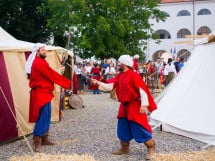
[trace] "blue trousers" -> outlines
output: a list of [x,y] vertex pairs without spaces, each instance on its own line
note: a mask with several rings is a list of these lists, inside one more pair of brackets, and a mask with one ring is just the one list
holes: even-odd
[[33,134],[33,136],[38,136],[43,137],[45,133],[45,132],[49,131],[51,119],[51,102],[50,102],[46,104],[41,108],[38,120],[37,121],[35,124]]
[[94,90],[93,89],[93,94],[100,94],[100,90],[98,89]]
[[126,118],[121,118],[118,120],[117,131],[117,135],[119,139],[125,142],[129,142],[131,139],[135,139],[135,141],[139,143],[143,143],[151,139],[153,135],[140,125],[134,122],[130,121]]

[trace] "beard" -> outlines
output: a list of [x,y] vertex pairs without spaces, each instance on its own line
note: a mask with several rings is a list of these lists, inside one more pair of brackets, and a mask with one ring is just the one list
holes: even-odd
[[119,70],[121,72],[123,72],[123,67],[119,67],[118,71]]
[[40,53],[39,52],[39,56],[43,59],[47,58],[46,57],[46,55],[44,55]]
[[119,72],[123,72],[124,68],[123,69],[123,65],[118,65],[118,70]]

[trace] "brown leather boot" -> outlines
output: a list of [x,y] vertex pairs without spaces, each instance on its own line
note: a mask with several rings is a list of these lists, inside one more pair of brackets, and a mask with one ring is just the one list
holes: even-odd
[[129,154],[129,142],[120,141],[121,147],[119,150],[112,152],[112,154],[117,155]]
[[147,141],[144,143],[146,145],[147,149],[146,159],[149,160],[151,160],[156,151],[155,144],[155,142],[151,139]]
[[49,136],[49,132],[47,131],[44,135],[43,139],[42,137],[41,145],[55,145],[55,143],[50,141],[48,137]]
[[114,89],[110,91],[110,98],[115,99],[116,99],[115,90],[116,89]]
[[34,152],[38,152],[41,153],[42,152],[41,149],[41,137],[39,136],[33,136],[33,148]]

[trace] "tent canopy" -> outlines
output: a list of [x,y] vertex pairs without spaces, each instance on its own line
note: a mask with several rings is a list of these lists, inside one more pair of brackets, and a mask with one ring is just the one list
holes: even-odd
[[16,50],[23,51],[31,51],[34,44],[35,43],[24,42],[26,41],[21,41],[16,39],[8,33],[3,29],[0,26],[0,51],[1,51],[5,50],[4,51],[8,50],[12,51],[13,50],[18,51]]
[[158,106],[158,110],[152,113],[151,116],[152,120],[156,120],[162,123],[163,130],[171,132],[198,140],[204,142],[208,144],[215,145],[215,130],[214,125],[215,119],[214,115],[215,111],[214,99],[215,83],[214,65],[215,55],[214,53],[215,49],[215,42],[211,43],[203,44],[195,46],[194,51],[188,61],[182,69],[178,75],[160,95],[157,99]]

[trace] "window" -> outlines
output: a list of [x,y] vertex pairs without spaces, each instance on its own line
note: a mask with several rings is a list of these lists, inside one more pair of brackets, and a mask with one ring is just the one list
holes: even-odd
[[186,35],[191,35],[191,32],[187,29],[182,29],[180,30],[179,30],[177,34],[177,38],[185,38]]
[[197,15],[207,15],[211,14],[211,11],[207,9],[200,9],[202,10],[198,11]]
[[211,33],[211,29],[206,26],[203,26],[199,28],[197,32],[197,35],[207,35]]
[[170,33],[168,31],[164,30],[158,30],[154,33],[157,34],[159,37],[159,39],[170,39],[171,37]]
[[178,16],[190,16],[191,15],[189,11],[185,10],[181,10],[177,15]]
[[186,60],[184,61],[187,61],[191,54],[188,50],[184,49],[180,50],[177,54],[177,57],[182,57]]

